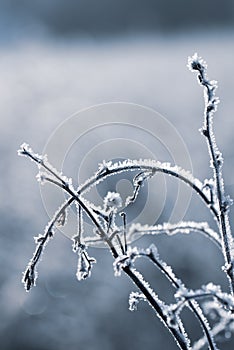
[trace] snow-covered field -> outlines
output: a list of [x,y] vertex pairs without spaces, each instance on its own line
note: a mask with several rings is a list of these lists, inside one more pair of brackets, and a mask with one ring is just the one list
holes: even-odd
[[[21,274],[34,249],[33,237],[42,232],[48,219],[42,203],[38,184],[35,179],[36,169],[32,163],[18,157],[16,151],[24,141],[30,144],[36,152],[41,152],[49,140],[53,141],[55,129],[60,125],[67,125],[67,118],[76,112],[94,105],[112,102],[123,102],[150,107],[159,113],[165,125],[171,123],[174,134],[168,136],[166,131],[156,151],[145,138],[145,130],[151,130],[152,135],[147,137],[159,137],[156,124],[151,124],[151,117],[143,116],[142,129],[135,130],[131,112],[126,111],[125,118],[118,116],[122,123],[111,129],[115,114],[106,119],[106,134],[102,134],[102,115],[97,113],[94,120],[87,122],[83,113],[77,119],[77,133],[89,134],[80,148],[76,147],[67,162],[69,175],[76,175],[81,162],[95,147],[95,140],[106,147],[98,149],[92,171],[107,153],[110,158],[113,149],[113,158],[117,157],[115,139],[130,144],[129,153],[135,157],[153,153],[160,160],[170,161],[176,155],[168,151],[169,144],[178,147],[178,140],[185,142],[194,175],[203,179],[210,176],[209,164],[205,143],[198,131],[202,124],[203,94],[193,74],[186,67],[187,57],[197,51],[209,64],[209,76],[219,82],[217,94],[221,100],[215,120],[216,138],[225,158],[224,171],[227,191],[234,197],[233,106],[234,87],[233,76],[234,48],[234,33],[230,32],[212,33],[158,37],[148,36],[118,38],[111,40],[78,40],[62,42],[35,40],[2,45],[0,49],[1,171],[0,197],[1,229],[1,250],[0,254],[1,268],[0,329],[2,350],[54,350],[72,349],[98,350],[156,348],[176,349],[175,345],[147,305],[141,305],[137,313],[128,312],[128,294],[135,288],[126,279],[113,277],[111,256],[103,249],[95,249],[93,254],[97,256],[98,263],[90,280],[80,283],[75,280],[76,257],[71,250],[71,242],[59,233],[48,246],[39,268],[38,286],[27,295],[20,282]],[[175,266],[178,274],[184,277],[187,284],[196,287],[211,280],[226,285],[221,270],[222,261],[216,248],[203,238],[192,235],[191,239],[176,237],[170,239],[161,237],[156,241],[164,259]],[[170,298],[171,292],[170,287],[158,273],[144,266],[143,271],[154,280],[153,285],[159,286],[159,295]],[[208,216],[195,197],[195,204],[188,208],[186,219],[206,220]],[[166,208],[161,219],[169,217],[174,198],[169,183],[165,197]],[[200,331],[188,317],[188,324],[195,340]],[[222,344],[222,349],[233,349],[232,342]]]

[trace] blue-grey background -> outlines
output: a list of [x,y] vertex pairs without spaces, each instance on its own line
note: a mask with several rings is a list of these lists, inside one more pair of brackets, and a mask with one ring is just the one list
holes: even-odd
[[[225,157],[224,174],[227,190],[234,198],[233,163],[233,121],[234,4],[233,0],[215,1],[130,1],[80,1],[28,1],[14,1],[0,0],[0,89],[1,133],[0,142],[1,152],[0,213],[1,217],[0,288],[0,341],[2,350],[59,350],[68,349],[94,350],[137,349],[176,349],[176,345],[148,305],[142,303],[136,313],[128,312],[128,295],[135,288],[126,277],[115,278],[113,274],[112,259],[108,251],[101,249],[89,250],[98,260],[90,280],[79,282],[75,278],[77,259],[71,248],[71,241],[59,232],[48,245],[39,268],[39,277],[37,285],[29,294],[25,292],[21,283],[22,273],[34,249],[33,237],[42,232],[48,220],[35,177],[37,171],[32,163],[17,156],[16,151],[21,143],[25,141],[40,153],[56,127],[70,115],[81,109],[99,103],[124,101],[148,106],[157,110],[174,125],[183,138],[190,153],[195,175],[203,179],[211,175],[205,143],[198,131],[202,124],[203,94],[194,76],[186,67],[187,57],[196,51],[209,62],[209,76],[219,81],[218,95],[221,101],[214,123],[218,143]],[[224,289],[228,288],[221,269],[223,261],[217,249],[204,238],[195,234],[185,237],[181,236],[153,238],[142,243],[146,245],[152,240],[158,246],[162,258],[174,266],[175,271],[189,287],[196,288],[210,281],[221,283]],[[172,303],[172,289],[166,280],[148,264],[138,264],[162,298]],[[210,220],[208,211],[194,196],[185,219]],[[201,333],[194,318],[185,313],[186,323],[194,341]],[[222,337],[220,349],[233,349],[234,341],[224,342]],[[174,197],[168,191],[167,196],[168,209]],[[161,222],[171,213],[164,212]]]

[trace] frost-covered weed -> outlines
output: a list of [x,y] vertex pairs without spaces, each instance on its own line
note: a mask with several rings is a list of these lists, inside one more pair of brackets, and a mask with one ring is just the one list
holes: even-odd
[[[53,237],[57,227],[66,225],[67,219],[67,213],[73,203],[77,206],[77,232],[73,237],[73,251],[78,254],[77,275],[77,280],[83,280],[90,277],[95,258],[89,256],[87,250],[88,245],[101,243],[106,245],[110,250],[114,259],[113,265],[116,277],[123,272],[128,275],[139,290],[130,294],[129,301],[129,310],[135,311],[139,302],[146,301],[152,306],[158,316],[175,339],[179,348],[186,350],[190,349],[199,350],[205,346],[212,350],[217,349],[215,338],[224,333],[230,337],[234,329],[234,245],[229,223],[229,208],[232,203],[230,197],[225,194],[224,183],[222,173],[223,157],[217,146],[213,130],[213,116],[216,111],[219,100],[215,95],[218,82],[209,80],[206,74],[207,66],[204,60],[196,54],[188,59],[188,66],[191,71],[196,72],[199,84],[204,87],[205,105],[203,126],[200,131],[206,140],[210,157],[210,165],[213,171],[213,178],[202,181],[195,178],[188,172],[178,166],[151,160],[126,160],[115,163],[103,161],[94,175],[76,189],[72,186],[72,181],[51,166],[46,157],[36,154],[25,142],[19,149],[18,154],[28,157],[38,165],[39,171],[36,179],[43,184],[47,182],[62,189],[67,193],[68,197],[55,213],[53,217],[46,227],[44,233],[35,238],[36,248],[23,276],[23,282],[27,291],[36,284],[37,274],[37,265],[47,244]],[[186,221],[175,224],[166,223],[152,226],[135,223],[127,226],[127,216],[125,211],[118,213],[118,209],[122,207],[122,198],[118,192],[108,192],[103,201],[103,206],[99,207],[85,199],[85,193],[91,188],[107,178],[123,172],[132,172],[133,194],[126,199],[124,209],[138,198],[138,194],[145,182],[150,180],[155,174],[160,172],[178,179],[192,188],[209,209],[217,225],[217,233],[205,222]],[[227,277],[230,285],[230,292],[223,292],[220,287],[210,282],[195,290],[189,288],[176,276],[171,267],[161,259],[157,247],[152,243],[148,249],[133,247],[130,243],[136,238],[146,235],[162,234],[173,235],[179,233],[188,234],[192,232],[202,233],[218,246],[224,258],[223,270]],[[136,259],[146,258],[165,275],[175,290],[174,303],[170,305],[159,299],[157,294],[134,265]],[[192,344],[183,324],[181,313],[185,307],[189,308],[195,315],[202,328],[204,336]],[[83,219],[85,215],[93,222],[95,236],[90,237],[84,236]],[[210,324],[208,320],[216,318]],[[122,221],[116,220],[119,215]]]

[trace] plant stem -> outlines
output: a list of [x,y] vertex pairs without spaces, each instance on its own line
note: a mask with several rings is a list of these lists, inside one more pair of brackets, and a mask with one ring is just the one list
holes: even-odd
[[[196,302],[195,300],[188,300],[188,303],[190,308],[198,319],[203,330],[205,334],[210,350],[216,350],[215,344],[211,334],[207,326],[208,322],[202,312],[202,311]],[[177,282],[176,278],[165,269],[160,261],[154,257],[152,253],[148,255],[144,255],[146,256],[162,271],[175,288],[179,289],[180,287],[179,283]],[[200,314],[197,309],[199,307]],[[185,299],[189,299],[187,298],[186,298]]]
[[126,171],[151,171],[155,173],[159,172],[175,177],[186,184],[194,190],[201,198],[209,208],[216,219],[218,220],[218,214],[216,210],[210,202],[210,200],[198,186],[189,178],[178,173],[178,171],[174,170],[173,167],[169,168],[170,167],[164,167],[162,162],[160,167],[156,165],[157,161],[154,165],[146,165],[144,161],[138,161],[139,165],[133,164],[126,165],[119,163],[115,168],[109,169],[97,175],[92,176],[89,180],[78,188],[77,192],[80,194],[88,190],[93,186],[97,185],[101,181],[107,177],[116,174]]
[[[188,350],[189,349],[184,338],[179,331],[175,328],[168,325],[167,318],[163,313],[162,309],[155,299],[141,281],[138,277],[130,267],[131,266],[125,266],[127,267],[123,267],[123,270],[130,278],[144,295],[149,303],[153,308],[166,327],[171,333],[174,337],[180,349],[184,350]],[[139,274],[139,272],[136,273]]]
[[[130,267],[131,266],[127,266],[122,268],[124,272],[128,275],[145,296],[149,303],[154,309],[159,317],[170,332],[174,337],[179,347],[183,350],[188,350],[188,347],[184,338],[177,328],[172,327],[168,324],[166,314],[165,316],[160,305],[147,288],[141,280],[137,275],[140,275],[139,272],[135,273]],[[117,251],[113,245],[112,242],[106,234],[102,227],[89,208],[85,204],[78,194],[75,193],[67,184],[63,185],[58,181],[48,178],[47,177],[47,181],[48,181],[56,185],[61,188],[72,196],[74,200],[78,202],[79,206],[83,209],[92,221],[97,228],[101,237],[108,245],[111,251],[114,258],[116,259],[119,255]]]
[[229,224],[229,219],[227,209],[224,204],[225,196],[222,173],[221,166],[222,168],[221,160],[216,157],[220,154],[216,145],[212,125],[212,120],[213,108],[211,111],[209,107],[212,103],[215,110],[214,99],[214,90],[211,89],[211,84],[206,78],[204,70],[199,70],[201,78],[200,80],[202,84],[206,90],[205,108],[204,115],[204,122],[203,133],[206,138],[209,152],[211,160],[211,165],[213,169],[214,177],[215,182],[216,186],[218,205],[219,210],[218,212],[219,228],[222,240],[223,249],[223,253],[226,265],[226,269],[225,270],[228,277],[230,283],[230,287],[232,295],[234,295],[234,279],[233,264],[232,260],[230,243],[232,240],[231,232],[229,232],[230,225]]

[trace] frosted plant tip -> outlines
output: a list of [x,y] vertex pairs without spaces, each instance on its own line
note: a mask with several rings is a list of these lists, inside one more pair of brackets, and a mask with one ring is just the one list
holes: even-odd
[[122,205],[122,199],[119,193],[117,192],[108,192],[105,198],[104,199],[104,205],[107,209],[111,207],[118,208],[120,208]]
[[201,57],[200,58],[196,52],[192,57],[188,57],[188,68],[192,71],[202,71],[207,68],[207,64]]
[[27,156],[29,154],[31,150],[28,144],[27,143],[23,143],[20,147],[18,151],[17,152],[19,156]]

